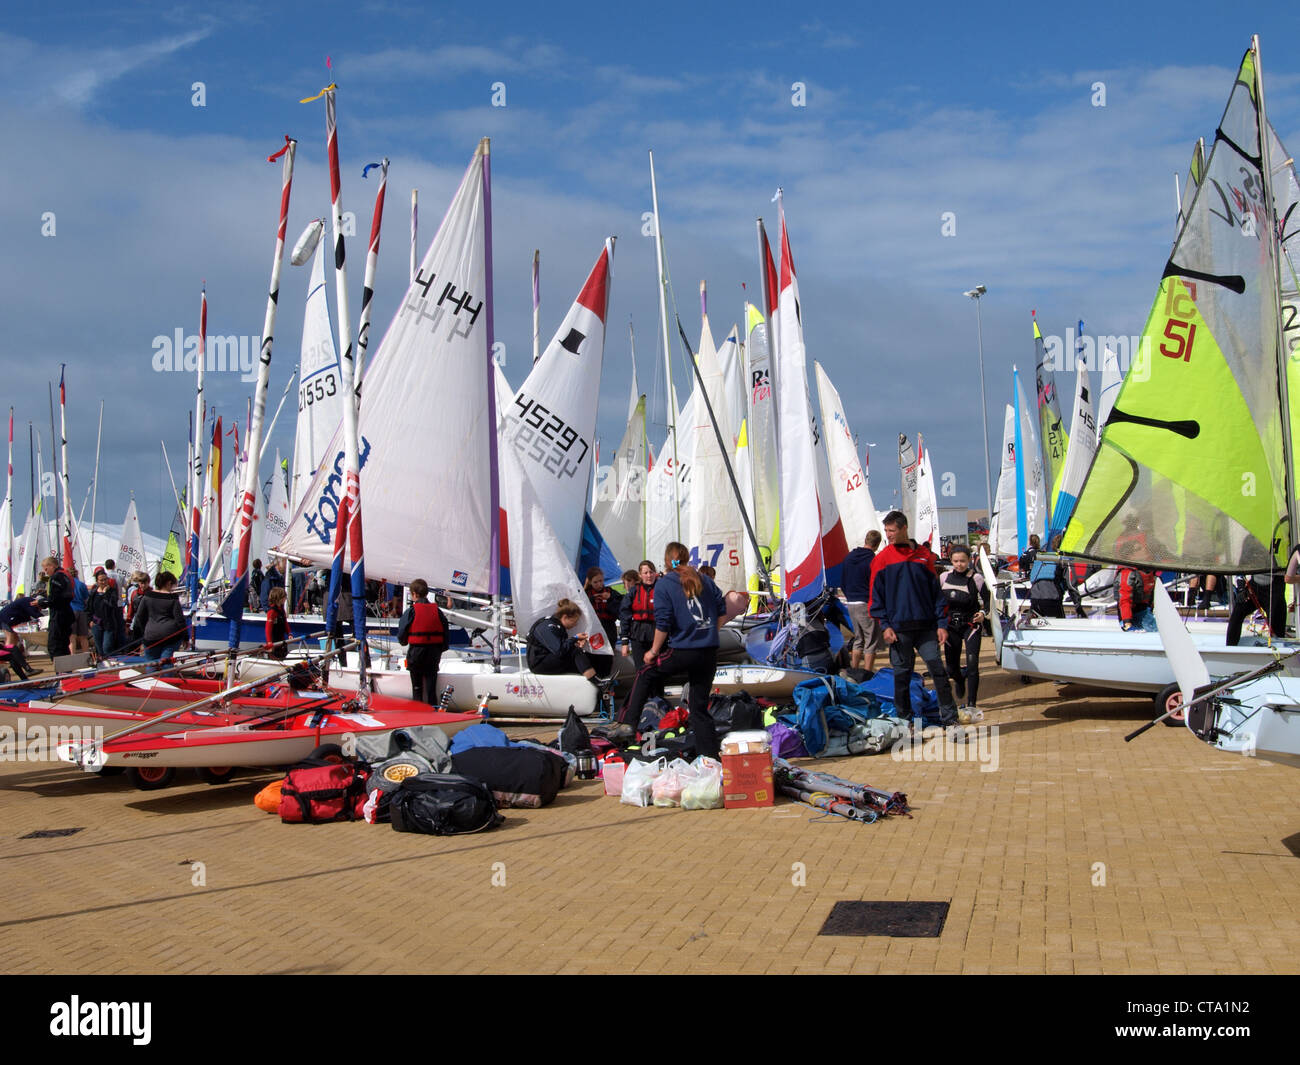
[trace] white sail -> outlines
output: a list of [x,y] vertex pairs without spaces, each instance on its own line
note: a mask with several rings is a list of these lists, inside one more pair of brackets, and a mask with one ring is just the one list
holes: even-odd
[[280,454],[277,448],[273,474],[268,495],[263,509],[264,515],[262,526],[263,535],[261,543],[257,545],[257,553],[254,557],[265,559],[265,553],[268,546],[278,544],[284,537],[287,532],[292,513],[283,475],[284,468]]
[[733,323],[721,346],[716,349],[717,359],[723,382],[724,404],[728,410],[726,423],[730,428],[732,435],[728,446],[734,448],[741,426],[747,415],[745,395],[743,356],[738,324]]
[[825,434],[821,431],[816,414],[810,410],[810,415],[816,460],[817,492],[820,521],[822,559],[827,583],[834,587],[839,587],[841,580],[841,565],[848,552],[848,548],[831,475]]
[[[693,465],[689,450],[687,435],[682,427],[691,424],[696,406],[697,392],[693,391],[678,421],[679,429],[676,436],[670,429],[650,468],[646,483],[646,558],[657,563],[662,560],[665,547],[670,542],[683,542],[688,537]],[[677,461],[679,449],[683,460]]]
[[782,211],[780,284],[776,328],[778,339],[776,355],[778,390],[778,445],[782,460],[781,498],[783,585],[790,600],[803,601],[818,595],[825,585],[822,552],[821,518],[817,494],[817,457],[807,385],[806,360],[798,286],[784,216]]
[[39,510],[29,514],[17,542],[14,563],[14,594],[32,594],[36,548],[37,527],[41,521]]
[[610,284],[612,243],[607,243],[557,332],[513,398],[506,415],[502,443],[516,449],[571,565],[577,565],[594,454],[593,449]]
[[999,476],[993,512],[990,524],[990,543],[994,554],[1004,556],[1015,556],[1018,551],[1016,492],[1015,410],[1009,403],[1005,409],[1004,429]]
[[[678,439],[680,447],[683,430],[687,433],[693,461],[687,546],[691,553],[692,565],[712,565],[716,569],[715,582],[723,592],[745,590],[746,580],[743,559],[744,525],[739,502],[728,475],[723,446],[731,456],[735,435],[731,427],[725,379],[712,340],[706,315],[703,322],[697,365],[705,399],[694,404],[694,417],[678,426]],[[709,411],[710,406],[719,425],[716,433]]]
[[314,257],[308,287],[299,362],[298,415],[291,482],[291,504],[296,510],[342,421],[341,372],[329,314],[324,266],[325,241],[320,241]]
[[899,435],[899,462],[901,473],[902,496],[900,506],[900,510],[908,520],[909,530],[914,529],[916,522],[917,496],[917,481],[919,470],[919,463],[914,446],[903,433]]
[[138,570],[146,573],[150,573],[144,546],[142,533],[135,502],[132,498],[127,509],[117,547],[115,564],[118,572],[128,576]]
[[1028,535],[1035,534],[1041,535],[1045,532],[1046,520],[1046,489],[1041,447],[1038,432],[1038,421],[1036,407],[1027,401],[1016,370],[1013,365],[1019,421],[1019,443],[1017,458],[1022,472],[1023,488],[1018,486],[1018,491],[1023,490],[1026,521],[1024,530],[1017,528],[1023,540],[1024,546],[1028,547]]
[[752,511],[756,536],[760,545],[776,553],[779,543],[779,466],[777,456],[775,405],[771,381],[771,365],[768,327],[758,309],[746,303],[748,338],[745,348],[748,411],[746,428],[749,449],[754,502]]
[[1103,354],[1101,372],[1101,385],[1098,397],[1096,424],[1096,440],[1100,441],[1101,433],[1115,404],[1123,379],[1117,354],[1110,347],[1106,347]]
[[647,464],[645,419],[646,397],[640,396],[611,465],[605,469],[606,476],[599,482],[596,502],[591,511],[593,520],[622,569],[636,568],[646,555],[645,539]]
[[[448,211],[367,370],[358,429],[364,500],[367,575],[405,583],[421,576],[433,586],[478,591],[491,590],[491,539],[497,515],[492,514],[488,390],[492,377],[484,310],[486,298],[483,168],[486,141],[479,146]],[[299,505],[278,550],[321,566],[330,565],[338,509],[344,490],[344,460],[339,431]]]
[[856,445],[845,415],[840,395],[819,363],[815,361],[814,366],[823,423],[827,428],[826,435],[827,451],[835,501],[838,507],[847,543],[856,547],[862,544],[867,533],[872,530],[884,532],[871,497],[867,474],[859,458]]
[[1077,376],[1069,442],[1055,510],[1051,523],[1053,531],[1064,529],[1092,461],[1097,445],[1097,424],[1093,409],[1089,376],[1084,362],[1080,360],[1076,368]]
[[922,437],[919,433],[917,444],[919,455],[917,485],[917,514],[915,523],[909,526],[910,535],[917,543],[930,545],[932,549],[938,552],[940,545],[938,541],[939,529],[937,498],[929,450],[924,446]]
[[507,514],[511,589],[516,629],[524,635],[538,619],[554,612],[561,597],[571,599],[584,612],[577,631],[589,633],[589,651],[600,654],[613,654],[612,649],[557,534],[551,525],[540,497],[533,486],[522,455],[502,439],[500,450],[501,504]]

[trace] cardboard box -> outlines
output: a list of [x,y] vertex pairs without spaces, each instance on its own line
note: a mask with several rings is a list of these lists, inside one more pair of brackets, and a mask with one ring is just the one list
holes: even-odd
[[724,806],[728,809],[772,806],[774,799],[773,771],[770,752],[745,754],[723,754],[721,758],[723,766],[723,790]]

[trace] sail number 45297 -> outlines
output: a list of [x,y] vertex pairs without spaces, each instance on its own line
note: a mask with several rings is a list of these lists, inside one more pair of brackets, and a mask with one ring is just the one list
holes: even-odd
[[[1196,333],[1196,326],[1191,319],[1195,316],[1195,284],[1191,282],[1182,282],[1181,286],[1172,280],[1167,289],[1165,310],[1168,317],[1163,335],[1169,343],[1162,342],[1158,349],[1163,356],[1189,362]],[[1186,296],[1181,292],[1180,287],[1187,290]]]

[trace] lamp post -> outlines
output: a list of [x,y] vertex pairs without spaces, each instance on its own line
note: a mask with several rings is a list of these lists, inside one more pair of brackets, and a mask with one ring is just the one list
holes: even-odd
[[981,407],[984,442],[984,460],[986,487],[988,521],[991,535],[992,507],[991,476],[990,478],[988,432],[982,342],[982,317],[980,311],[980,300],[987,290],[983,284],[964,292],[965,296],[975,301],[977,312],[977,334],[979,349],[979,358],[981,393]]

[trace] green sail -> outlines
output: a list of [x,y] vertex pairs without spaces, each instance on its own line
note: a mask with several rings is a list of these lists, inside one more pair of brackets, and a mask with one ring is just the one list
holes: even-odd
[[169,535],[164,553],[159,564],[158,573],[167,572],[179,578],[182,574],[183,567],[181,559],[180,548],[176,533],[172,531]]
[[1064,539],[1062,551],[1083,557],[1189,571],[1262,571],[1285,560],[1286,487],[1276,350],[1275,273],[1269,213],[1264,206],[1260,130],[1253,53],[1247,53],[1228,101],[1213,148],[1162,279],[1136,355],[1122,385]]

